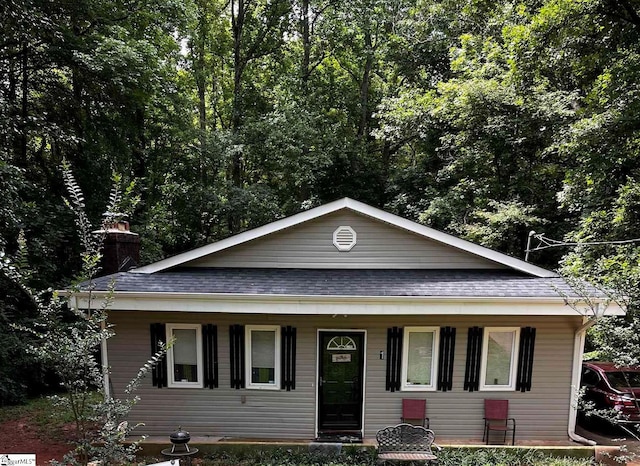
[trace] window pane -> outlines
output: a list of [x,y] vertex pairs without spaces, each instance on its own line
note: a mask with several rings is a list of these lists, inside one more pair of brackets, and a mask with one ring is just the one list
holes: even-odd
[[508,386],[511,382],[511,372],[512,350],[514,346],[514,342],[515,332],[490,332],[488,337],[487,360],[485,379],[485,385]]
[[607,372],[606,375],[609,380],[611,384],[614,388],[623,390],[632,387],[640,387],[640,372],[621,371],[617,372]]
[[176,340],[172,348],[173,352],[174,368],[174,380],[177,382],[197,382],[197,340],[196,342],[197,333],[195,329],[173,329],[173,335]]
[[275,351],[276,335],[275,331],[267,330],[261,331],[255,330],[251,332],[251,371],[252,383],[258,383],[271,384],[275,383]]
[[407,373],[407,383],[419,385],[431,385],[434,332],[409,332],[408,350]]

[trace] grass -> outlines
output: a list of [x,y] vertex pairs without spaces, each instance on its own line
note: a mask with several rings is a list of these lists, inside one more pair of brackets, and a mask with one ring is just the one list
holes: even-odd
[[57,407],[53,399],[46,397],[29,400],[27,404],[15,406],[5,406],[0,409],[0,422],[16,419],[27,418],[39,428],[45,428],[53,423],[58,426],[72,421],[71,413]]
[[[44,397],[28,400],[27,404],[15,406],[4,406],[0,408],[0,422],[19,419],[23,419],[35,429],[39,432],[39,437],[55,440],[68,440],[68,433],[65,432],[65,427],[74,423],[74,418],[70,409],[60,402],[59,396],[52,396],[50,397]],[[96,392],[93,397],[99,396]]]

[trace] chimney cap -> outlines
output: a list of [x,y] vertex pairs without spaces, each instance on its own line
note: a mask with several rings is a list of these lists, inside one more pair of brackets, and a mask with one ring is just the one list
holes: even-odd
[[103,215],[103,221],[102,228],[98,230],[92,232],[96,234],[115,233],[119,233],[135,235],[139,235],[130,231],[129,222],[125,219],[128,215],[124,213],[112,212],[105,212]]
[[122,212],[115,212],[107,211],[102,214],[103,220],[105,222],[113,222],[124,221],[128,218],[129,214]]

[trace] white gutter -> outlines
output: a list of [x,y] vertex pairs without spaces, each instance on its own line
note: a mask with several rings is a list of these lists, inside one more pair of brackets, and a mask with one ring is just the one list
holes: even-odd
[[[122,291],[113,293],[113,300],[109,307],[109,311],[152,311],[256,314],[264,314],[268,305],[270,314],[327,315],[339,314],[356,315],[431,315],[435,314],[456,315],[519,315],[528,316],[537,315],[576,316],[576,309],[566,305],[564,298],[471,297],[439,296],[410,297],[398,296],[327,296],[236,294],[214,293],[179,293],[133,292]],[[85,308],[90,305],[89,298],[100,299],[108,293],[92,291],[91,293],[68,293],[70,300],[75,301],[78,308]],[[609,307],[607,315],[622,315],[622,309]],[[65,292],[61,290],[60,295],[64,296]]]
[[568,435],[570,439],[578,443],[586,445],[593,446],[597,444],[594,440],[588,439],[577,434],[575,431],[577,417],[578,399],[577,397],[580,385],[582,362],[582,358],[584,350],[586,331],[597,322],[597,317],[593,317],[589,319],[584,318],[583,323],[575,332],[574,343],[573,369],[571,385],[571,397],[568,428]]
[[[116,291],[112,293],[107,291],[95,290],[88,292],[79,291],[57,290],[56,292],[61,296],[85,302],[90,295],[94,299],[102,299],[112,295],[115,299],[122,298],[145,299],[197,299],[220,300],[267,301],[346,302],[370,302],[375,303],[383,301],[412,302],[421,302],[428,301],[433,303],[442,302],[450,303],[455,302],[463,303],[474,302],[503,303],[514,303],[559,304],[566,305],[566,298],[559,296],[555,297],[515,296],[457,296],[453,295],[433,296],[371,295],[338,295],[280,294],[196,292]],[[575,315],[576,311],[568,306],[566,315]],[[613,311],[609,315],[625,315],[622,311]]]

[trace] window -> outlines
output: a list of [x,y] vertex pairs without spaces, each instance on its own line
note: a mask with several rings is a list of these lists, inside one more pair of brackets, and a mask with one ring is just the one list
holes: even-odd
[[332,351],[356,350],[357,346],[355,342],[351,337],[345,336],[336,336],[329,341],[327,345],[327,350]]
[[435,390],[436,386],[436,368],[438,359],[437,354],[439,335],[439,328],[433,327],[405,327],[404,332],[403,345],[402,390]]
[[480,390],[515,390],[517,356],[520,328],[485,328],[484,332],[482,356]]
[[596,372],[588,368],[583,368],[583,371],[581,381],[581,385],[591,387],[596,386],[600,379]]
[[620,371],[610,372],[605,372],[606,376],[610,383],[612,387],[618,390],[627,390],[632,387],[640,387],[640,372],[634,371],[624,371]]
[[262,389],[278,389],[280,385],[280,327],[276,326],[245,326],[247,347],[246,356],[247,378],[247,388]]
[[201,326],[192,324],[166,324],[167,340],[174,339],[173,346],[167,351],[167,357],[169,368],[169,387],[203,388],[202,341]]

